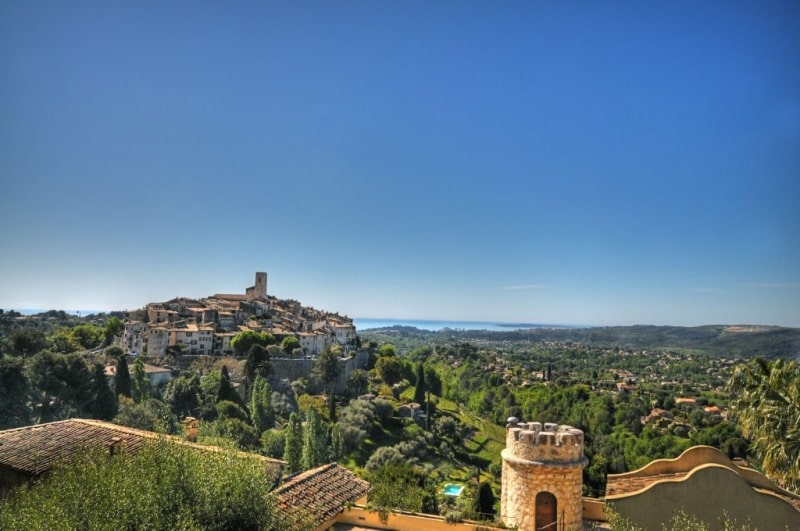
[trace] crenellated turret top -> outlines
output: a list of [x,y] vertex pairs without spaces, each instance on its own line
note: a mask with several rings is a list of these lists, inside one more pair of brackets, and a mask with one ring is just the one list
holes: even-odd
[[529,422],[520,422],[515,417],[508,418],[507,430],[506,451],[517,458],[535,462],[571,464],[584,461],[585,457],[583,453],[584,439],[584,434],[582,430],[566,425],[560,425],[553,423]]

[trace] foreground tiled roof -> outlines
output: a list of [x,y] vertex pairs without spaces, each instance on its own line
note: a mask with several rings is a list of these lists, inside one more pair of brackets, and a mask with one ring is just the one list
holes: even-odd
[[[67,420],[0,431],[0,465],[31,476],[35,476],[51,469],[54,465],[71,459],[88,450],[102,449],[110,451],[111,445],[118,444],[126,451],[131,452],[138,451],[147,439],[156,439],[163,436],[153,432],[126,427],[103,421],[80,419]],[[166,437],[178,444],[183,444],[205,451],[220,451],[217,447],[191,443],[177,437]],[[268,466],[282,469],[285,462],[257,455],[240,452],[244,456],[256,457]]]
[[56,422],[0,431],[0,465],[31,475],[37,475],[50,469],[59,462],[65,461],[89,449],[108,448],[117,441],[129,451],[135,451],[142,447],[143,440],[157,435],[104,422],[78,419],[71,419]]
[[312,526],[320,525],[341,512],[346,504],[354,502],[368,493],[370,486],[368,482],[356,476],[350,471],[336,463],[332,463],[304,472],[290,479],[276,490],[279,507],[288,517]]

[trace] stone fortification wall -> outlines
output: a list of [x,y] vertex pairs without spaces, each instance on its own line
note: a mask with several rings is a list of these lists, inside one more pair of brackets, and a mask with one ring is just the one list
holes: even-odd
[[[270,360],[273,368],[273,373],[271,379],[271,385],[277,389],[280,385],[280,381],[285,379],[291,381],[301,378],[307,378],[309,382],[309,390],[313,392],[323,392],[324,390],[310,377],[315,365],[316,360],[312,359],[302,359],[274,358]],[[360,367],[359,362],[361,358],[352,356],[339,360],[340,373],[336,385],[336,393],[344,393],[347,388],[347,378],[353,370]]]
[[[534,530],[537,525],[537,501],[550,494],[555,497],[555,507],[550,506],[558,522],[550,528],[556,530],[582,527],[582,470],[588,461],[583,452],[584,436],[581,430],[568,426],[540,422],[520,423],[511,418],[507,427],[506,447],[502,452],[503,463],[502,473],[501,518],[506,525],[517,525],[520,530]],[[549,512],[543,504],[539,507],[540,519],[546,518],[541,514]]]

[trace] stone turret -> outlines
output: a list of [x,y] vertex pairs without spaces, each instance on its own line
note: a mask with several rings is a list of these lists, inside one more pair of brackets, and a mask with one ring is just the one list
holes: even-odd
[[516,525],[521,530],[563,531],[582,528],[582,471],[588,460],[584,454],[584,435],[582,431],[570,426],[536,422],[522,423],[513,417],[508,419],[506,447],[502,452],[502,474],[501,519],[508,526]]

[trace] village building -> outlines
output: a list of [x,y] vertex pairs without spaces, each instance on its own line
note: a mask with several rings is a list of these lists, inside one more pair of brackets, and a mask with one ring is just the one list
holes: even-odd
[[[149,379],[151,387],[158,388],[167,384],[172,377],[172,371],[166,368],[154,366],[149,364],[143,364],[143,369],[146,377]],[[110,365],[106,365],[104,369],[104,374],[109,385],[112,386],[116,376],[116,365],[112,364]],[[133,370],[134,372],[133,366],[129,366],[129,373],[132,379],[134,377]]]
[[140,321],[125,321],[122,336],[122,348],[128,355],[137,356],[143,352],[147,342],[147,335],[148,328],[146,324]]

